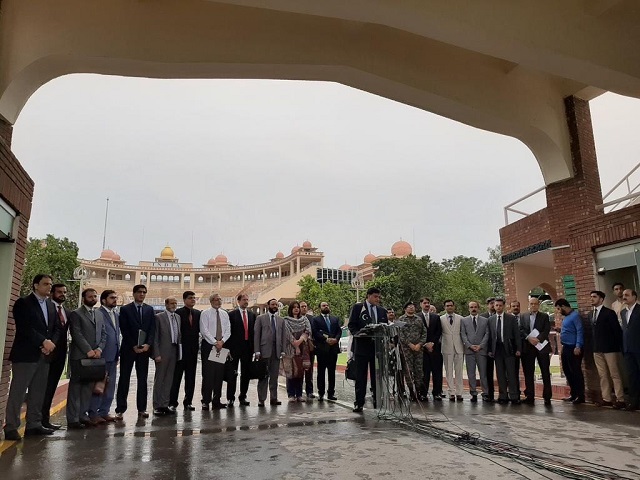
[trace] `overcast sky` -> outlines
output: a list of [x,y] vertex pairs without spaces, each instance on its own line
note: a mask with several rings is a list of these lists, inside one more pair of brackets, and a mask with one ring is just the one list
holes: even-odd
[[[199,265],[222,252],[235,264],[261,263],[307,239],[326,253],[325,266],[337,267],[345,262],[355,265],[368,253],[389,254],[391,245],[400,238],[414,244],[414,253],[439,260],[461,254],[486,259],[486,249],[499,243],[498,229],[504,225],[503,206],[544,184],[538,165],[530,150],[518,140],[476,129],[396,102],[338,84],[321,82],[245,80],[160,80],[72,74],[43,85],[29,100],[14,127],[13,150],[36,184],[29,236],[38,238],[49,233],[78,242],[81,258],[96,259],[101,251],[106,197],[110,198],[106,244],[130,264],[155,258],[166,244],[172,245],[178,259]],[[607,190],[640,161],[639,101],[608,94],[591,102],[603,190]],[[529,211],[545,205],[542,194]]]

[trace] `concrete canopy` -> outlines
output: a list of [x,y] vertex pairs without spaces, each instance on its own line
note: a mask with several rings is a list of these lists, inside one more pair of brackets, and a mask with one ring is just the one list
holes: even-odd
[[334,81],[420,108],[475,127],[518,138],[530,148],[539,162],[546,185],[572,177],[573,171],[563,99],[572,94],[588,99],[606,90],[640,97],[640,62],[630,60],[637,57],[639,13],[636,2],[596,0],[539,1],[534,4],[495,0],[486,2],[448,1],[360,1],[254,0],[213,2],[202,0],[111,1],[61,0],[53,3],[47,0],[2,0],[0,15],[0,116],[13,124],[27,100],[40,86],[54,78],[71,73],[91,73],[160,78],[254,78]]

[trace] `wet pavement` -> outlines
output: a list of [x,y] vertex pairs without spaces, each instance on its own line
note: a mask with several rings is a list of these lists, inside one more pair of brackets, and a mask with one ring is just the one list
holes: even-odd
[[[280,392],[281,406],[257,407],[255,380],[250,387],[251,406],[203,413],[198,404],[196,412],[184,412],[181,407],[176,416],[138,420],[135,410],[125,413],[125,423],[78,431],[60,431],[48,438],[29,438],[5,450],[0,457],[0,479],[66,479],[70,478],[173,479],[263,479],[278,478],[289,479],[468,478],[563,478],[547,471],[535,471],[512,460],[460,448],[429,435],[377,418],[371,408],[361,415],[351,413],[353,389],[339,374],[337,389],[338,402],[287,403],[284,388]],[[601,409],[588,405],[573,406],[554,401],[552,406],[504,406],[495,404],[471,403],[466,399],[461,403],[442,402],[412,405],[414,419],[430,420],[432,426],[456,433],[469,432],[488,438],[536,448],[548,454],[549,459],[561,453],[580,462],[584,460],[629,471],[621,474],[625,478],[640,478],[640,414]],[[64,410],[52,420],[65,424]],[[130,405],[135,405],[133,392]]]

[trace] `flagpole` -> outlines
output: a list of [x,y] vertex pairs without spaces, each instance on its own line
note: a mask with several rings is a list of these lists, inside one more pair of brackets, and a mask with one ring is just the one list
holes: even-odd
[[108,215],[109,203],[109,199],[107,196],[106,201],[106,206],[105,215],[104,226],[103,239],[102,250],[105,250],[106,242],[106,235],[107,227]]

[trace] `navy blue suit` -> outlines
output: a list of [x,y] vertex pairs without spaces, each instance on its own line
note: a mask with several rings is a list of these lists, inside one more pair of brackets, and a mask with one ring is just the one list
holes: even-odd
[[[338,355],[340,350],[339,343],[342,332],[338,318],[334,316],[328,315],[329,321],[329,329],[324,317],[320,315],[313,318],[311,323],[313,339],[315,344],[315,350],[318,361],[317,382],[317,386],[318,392],[321,397],[325,395],[325,371],[327,371],[328,381],[328,388],[326,391],[330,397],[335,395],[335,374]],[[339,342],[330,346],[327,342],[328,337],[336,339]]]
[[[355,405],[359,407],[363,406],[365,401],[367,385],[367,371],[369,371],[374,402],[374,408],[376,407],[375,354],[375,347],[373,339],[369,338],[362,338],[354,337],[353,342],[354,357],[356,362],[355,401]],[[350,332],[354,335],[358,333],[365,325],[372,323],[388,323],[386,310],[379,306],[375,307],[377,322],[370,318],[368,312],[368,304],[364,303],[356,303],[352,308],[348,325]]]
[[640,304],[636,303],[629,317],[628,310],[622,310],[621,313],[623,333],[623,352],[629,380],[629,406],[636,409],[640,408]]
[[113,401],[115,392],[117,365],[120,352],[120,336],[119,315],[114,308],[115,326],[108,312],[103,305],[94,313],[98,315],[102,314],[107,336],[107,340],[102,355],[106,362],[106,370],[109,378],[105,392],[102,396],[92,396],[89,412],[89,416],[93,419],[97,417],[107,417]]
[[144,331],[146,337],[144,343],[149,346],[153,344],[156,322],[154,308],[146,304],[142,304],[142,314],[141,318],[134,301],[120,308],[120,328],[122,336],[122,342],[120,350],[120,374],[116,396],[117,400],[116,413],[124,413],[127,408],[127,399],[129,391],[131,372],[135,364],[137,379],[137,406],[138,412],[146,412],[148,395],[147,384],[150,349],[143,353],[136,353],[133,348],[138,345],[138,338],[139,330]]

